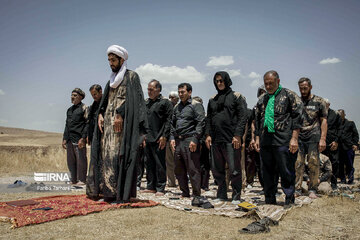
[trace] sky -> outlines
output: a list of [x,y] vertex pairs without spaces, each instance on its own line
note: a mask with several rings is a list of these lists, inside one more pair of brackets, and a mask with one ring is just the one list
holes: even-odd
[[88,90],[91,85],[96,83],[105,86],[111,73],[107,58],[106,51],[109,46],[115,44],[125,47],[129,52],[128,68],[137,72],[140,76],[145,98],[147,83],[154,78],[163,84],[162,94],[166,96],[182,82],[190,82],[193,87],[193,96],[201,96],[206,110],[209,98],[217,93],[212,81],[215,72],[223,70],[228,71],[233,82],[232,89],[245,95],[249,109],[255,105],[257,88],[263,83],[262,76],[267,70],[275,70],[279,73],[282,86],[299,93],[297,82],[302,76],[312,79],[313,94],[329,99],[332,109],[344,108],[348,119],[360,126],[360,113],[358,105],[360,101],[360,82],[358,78],[360,74],[360,1],[309,0],[295,1],[210,1],[171,1],[158,1],[134,0],[130,1],[52,0],[0,0],[0,126],[13,127],[58,132],[64,132],[66,111],[71,105],[70,96],[73,89],[79,86],[86,94],[83,103],[90,105],[93,101]]

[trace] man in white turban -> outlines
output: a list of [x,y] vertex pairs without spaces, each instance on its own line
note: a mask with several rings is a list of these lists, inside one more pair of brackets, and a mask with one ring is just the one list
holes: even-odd
[[91,150],[91,158],[87,182],[87,195],[89,198],[96,199],[103,197],[105,201],[121,203],[130,201],[130,198],[136,197],[136,161],[139,147],[144,141],[144,137],[147,131],[147,125],[144,99],[139,77],[137,73],[127,69],[127,65],[128,53],[126,49],[117,45],[113,45],[108,48],[107,52],[109,64],[112,70],[111,76],[105,88],[103,96],[99,107],[98,118],[98,124],[95,128]]

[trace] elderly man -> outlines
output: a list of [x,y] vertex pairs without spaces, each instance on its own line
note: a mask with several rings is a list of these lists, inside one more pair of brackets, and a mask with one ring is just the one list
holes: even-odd
[[170,101],[161,95],[162,85],[158,80],[153,79],[149,83],[147,88],[149,97],[146,101],[147,113],[149,127],[149,131],[147,135],[145,151],[146,159],[147,189],[152,192],[156,192],[155,196],[160,196],[164,195],[166,182],[166,174],[165,151],[166,144],[170,134],[170,125],[173,107]]
[[65,128],[63,136],[63,141],[62,145],[64,149],[67,149],[67,162],[68,166],[71,176],[71,180],[72,184],[85,185],[86,179],[87,165],[86,146],[86,142],[88,122],[88,109],[85,104],[81,102],[85,97],[85,93],[79,88],[75,88],[72,92],[71,97],[71,101],[73,105],[67,110],[67,115]]
[[256,106],[255,121],[255,137],[256,135],[255,150],[260,151],[262,167],[262,173],[264,185],[265,199],[265,204],[276,204],[276,197],[278,180],[279,174],[281,178],[281,185],[285,194],[285,208],[294,204],[295,180],[295,164],[298,147],[298,136],[301,126],[301,118],[303,106],[299,97],[293,92],[281,86],[279,76],[277,72],[272,70],[265,73],[264,78],[264,84],[267,92],[260,97]]
[[[354,162],[355,153],[358,149],[359,135],[355,123],[345,118],[346,115],[344,109],[339,109],[340,117],[341,115],[342,123],[340,129],[341,132],[340,137],[340,160],[339,175],[342,183],[346,183],[346,177],[348,178],[347,184],[353,184],[354,178],[354,172],[355,170],[353,166]],[[344,174],[344,165],[346,168],[346,176]]]
[[112,71],[110,78],[105,88],[99,108],[98,123],[95,127],[92,145],[91,146],[91,158],[87,184],[87,197],[94,199],[98,199],[102,193],[105,201],[110,202],[128,202],[131,197],[136,197],[136,170],[139,145],[144,144],[144,137],[147,132],[147,126],[146,109],[139,77],[137,73],[127,69],[127,65],[128,53],[126,49],[117,45],[112,45],[107,50],[108,61]]
[[[170,143],[170,141],[168,141],[166,148],[166,173],[169,187],[176,187],[176,183],[174,170],[175,166],[174,159],[174,153],[171,148]],[[171,102],[173,107],[178,103],[179,99],[178,93],[175,91],[171,91],[169,94],[169,98]]]
[[228,200],[227,194],[225,164],[227,163],[229,168],[229,172],[232,189],[232,201],[239,204],[242,186],[241,161],[241,154],[242,136],[244,135],[247,118],[247,106],[245,98],[239,92],[234,92],[231,88],[232,82],[228,73],[221,71],[214,74],[213,83],[217,91],[217,95],[209,100],[207,111],[206,126],[206,147],[211,150],[212,155],[211,164],[213,175],[218,185],[217,196],[218,200]]
[[309,170],[309,198],[317,198],[316,194],[317,190],[319,176],[320,166],[319,154],[326,149],[327,122],[327,110],[324,99],[311,93],[312,88],[311,79],[303,77],[299,79],[298,84],[301,97],[304,107],[304,111],[303,124],[299,136],[299,152],[296,164],[296,186],[297,194],[300,195],[302,181],[305,168],[305,159],[307,159]]
[[171,141],[170,143],[172,148],[175,153],[175,174],[178,180],[180,188],[183,197],[190,197],[190,193],[188,185],[188,175],[192,186],[192,192],[194,196],[191,205],[198,206],[202,205],[201,190],[200,159],[200,149],[199,142],[202,136],[205,123],[205,112],[202,104],[196,101],[191,98],[192,90],[192,86],[188,83],[182,83],[178,85],[178,91],[181,102],[175,106],[172,119]]
[[88,135],[87,142],[90,146],[91,145],[93,134],[95,126],[97,123],[97,111],[99,107],[100,102],[102,97],[102,88],[99,84],[95,84],[91,86],[89,90],[91,94],[94,101],[90,107],[89,108],[89,116]]

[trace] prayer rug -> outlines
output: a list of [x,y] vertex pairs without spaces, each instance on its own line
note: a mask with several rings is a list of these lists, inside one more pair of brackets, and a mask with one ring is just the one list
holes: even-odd
[[[150,200],[131,199],[130,203],[118,204],[110,204],[105,202],[89,200],[85,195],[60,195],[58,196],[52,196],[30,199],[32,201],[24,201],[0,202],[0,220],[4,221],[8,221],[12,223],[12,228],[22,227],[28,225],[42,223],[78,215],[86,215],[90,213],[103,211],[108,209],[125,208],[135,208],[150,207],[158,205],[157,202]],[[39,210],[33,210],[35,209],[41,209]]]

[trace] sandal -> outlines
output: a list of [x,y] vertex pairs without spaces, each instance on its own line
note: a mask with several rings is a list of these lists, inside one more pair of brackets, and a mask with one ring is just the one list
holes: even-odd
[[245,233],[252,234],[263,233],[270,232],[270,228],[264,224],[263,224],[258,221],[257,221],[250,223],[248,226],[239,230],[240,233]]

